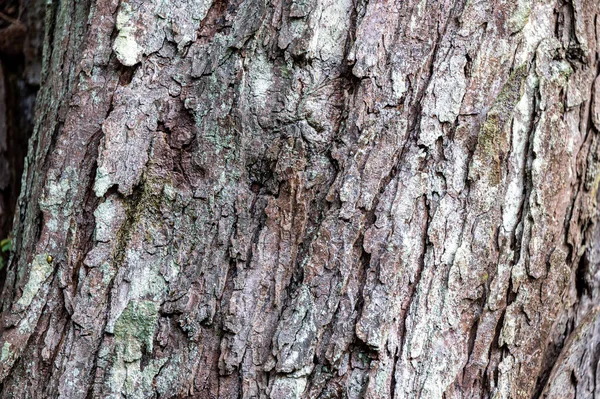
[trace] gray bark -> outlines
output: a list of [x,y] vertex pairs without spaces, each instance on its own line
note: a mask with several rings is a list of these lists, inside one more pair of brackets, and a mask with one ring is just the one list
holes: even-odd
[[13,254],[3,295],[0,334],[0,378],[3,398],[178,398],[599,398],[600,320],[598,316],[600,237],[596,211],[600,181],[599,4],[593,0],[373,1],[356,0],[235,1],[54,0],[48,7],[42,84],[18,210]]

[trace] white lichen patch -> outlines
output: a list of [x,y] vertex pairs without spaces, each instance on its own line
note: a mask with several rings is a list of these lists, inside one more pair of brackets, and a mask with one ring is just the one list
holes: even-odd
[[129,3],[122,2],[116,21],[116,27],[119,33],[113,44],[113,50],[117,56],[118,60],[125,66],[132,66],[140,61],[144,50],[143,47],[138,44],[136,37],[137,30],[133,20],[132,19],[134,12]]
[[0,362],[6,362],[11,357],[13,352],[12,352],[10,348],[11,344],[9,342],[5,342],[2,347],[0,354]]
[[43,284],[53,271],[53,266],[48,261],[48,254],[42,254],[34,257],[34,258],[29,268],[30,269],[29,278],[23,289],[22,295],[16,303],[19,308],[24,309],[28,307],[41,288]]
[[38,202],[40,209],[46,214],[45,227],[49,232],[55,232],[62,229],[66,230],[70,227],[67,221],[62,217],[69,214],[73,205],[72,193],[76,192],[79,180],[78,176],[78,172],[74,167],[66,166],[61,173],[50,173],[45,183],[43,192]]
[[522,206],[525,180],[524,167],[526,160],[526,148],[528,137],[529,127],[534,116],[534,105],[533,100],[538,80],[534,77],[529,77],[525,86],[525,90],[524,94],[515,107],[512,126],[512,149],[510,157],[508,181],[503,209],[503,227],[506,232],[513,232],[519,220],[519,213]]
[[133,362],[125,362],[122,358],[118,358],[114,364],[108,381],[108,385],[113,392],[120,393],[117,397],[124,397],[132,399],[141,399],[153,396],[154,388],[153,382],[156,376],[168,359],[164,358],[160,359],[153,359],[147,366],[142,369],[140,359]]
[[459,112],[466,89],[466,79],[464,73],[464,69],[466,62],[466,58],[462,55],[458,55],[451,58],[446,68],[436,81],[434,86],[433,93],[434,94],[433,103],[429,104],[435,108],[429,110],[433,115],[437,115],[439,121],[453,123],[456,119]]
[[112,182],[111,175],[104,167],[100,165],[97,170],[96,175],[96,179],[94,185],[94,190],[97,197],[102,197],[108,190],[112,186]]
[[[523,18],[525,14],[521,16],[525,22],[524,26],[521,28],[523,41],[516,54],[514,63],[517,65],[527,63],[530,59],[536,48],[543,39],[548,36],[548,32],[552,32],[552,27],[554,23],[553,11],[554,5],[549,2],[535,2],[533,9],[527,12],[527,19]],[[521,12],[526,12],[528,5],[524,5]]]
[[318,9],[313,13],[309,24],[313,30],[312,39],[309,46],[309,54],[311,57],[317,57],[326,62],[338,62],[343,58],[345,43],[351,12],[353,8],[353,2],[347,0],[339,1],[325,1],[319,2]]
[[140,251],[133,249],[129,249],[126,255],[126,263],[132,266],[136,264],[136,267],[132,267],[129,273],[129,278],[131,282],[128,293],[129,298],[133,299],[150,298],[158,299],[165,291],[167,287],[165,279],[160,273],[160,262],[153,261],[148,259],[147,255]]
[[[105,120],[102,126],[104,137],[101,143],[94,189],[96,196],[102,197],[111,186],[118,186],[118,191],[124,194],[131,194],[134,188],[140,181],[142,173],[148,159],[150,144],[155,133],[147,127],[156,123],[157,111],[155,106],[143,108],[139,106],[140,99],[133,95],[124,95],[115,100],[115,108]],[[165,94],[166,90],[155,89],[145,91],[143,98],[156,99]]]
[[143,49],[136,41],[135,36],[135,29],[131,27],[125,27],[119,30],[119,33],[113,45],[113,49],[121,63],[126,66],[133,66],[141,60]]
[[39,202],[41,210],[49,210],[58,205],[64,203],[70,188],[71,182],[68,176],[73,175],[72,170],[66,170],[59,179],[50,179],[46,185],[44,194]]
[[394,67],[396,68],[392,69],[391,76],[392,86],[395,98],[399,100],[406,93],[407,89],[407,79],[406,75],[403,70],[399,67]]
[[459,113],[464,95],[466,91],[466,78],[464,72],[464,67],[466,63],[466,59],[463,54],[454,56],[436,72],[432,80],[431,89],[429,89],[423,102],[423,111],[424,117],[421,123],[421,132],[419,138],[420,143],[432,148],[436,140],[444,134],[439,122],[447,122],[454,123]]
[[517,326],[517,322],[513,306],[507,310],[503,325],[500,333],[499,340],[500,345],[512,345],[515,343],[515,339]]
[[270,62],[264,54],[260,53],[255,56],[250,66],[249,81],[251,91],[257,101],[265,101],[271,86],[273,83],[273,75],[272,66]]
[[306,377],[291,378],[289,377],[279,377],[273,382],[273,386],[269,398],[297,398],[301,397],[306,388],[307,382]]
[[117,230],[117,226],[120,226],[125,217],[125,210],[120,202],[119,202],[113,198],[109,198],[104,202],[100,204],[94,212],[95,222],[96,220],[95,240],[102,242],[108,242],[116,236]]

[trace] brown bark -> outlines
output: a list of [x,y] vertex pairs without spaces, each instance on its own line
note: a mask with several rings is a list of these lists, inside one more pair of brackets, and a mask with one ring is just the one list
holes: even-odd
[[357,1],[341,0],[173,2],[131,0],[65,1],[53,2],[47,11],[46,49],[36,119],[19,205],[14,250],[3,295],[0,334],[0,374],[2,397],[120,398],[187,397],[212,398],[596,398],[600,347],[597,202],[600,177],[598,62],[598,1]]

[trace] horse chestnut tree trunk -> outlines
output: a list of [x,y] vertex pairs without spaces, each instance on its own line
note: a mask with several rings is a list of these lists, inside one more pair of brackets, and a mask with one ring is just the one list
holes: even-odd
[[396,398],[592,398],[600,396],[600,227],[597,216],[600,176],[600,24],[598,0],[49,0],[46,11],[46,36],[34,131],[26,160],[9,267],[1,301],[0,346],[1,398]]

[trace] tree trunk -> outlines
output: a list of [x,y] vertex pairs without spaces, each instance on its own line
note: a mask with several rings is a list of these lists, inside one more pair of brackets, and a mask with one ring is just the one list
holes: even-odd
[[264,1],[52,0],[46,11],[46,43],[34,134],[30,142],[2,306],[0,334],[1,398],[587,398],[600,397],[600,229],[596,214],[600,176],[600,94],[597,85],[600,24],[598,1],[496,0],[401,1],[325,0]]

